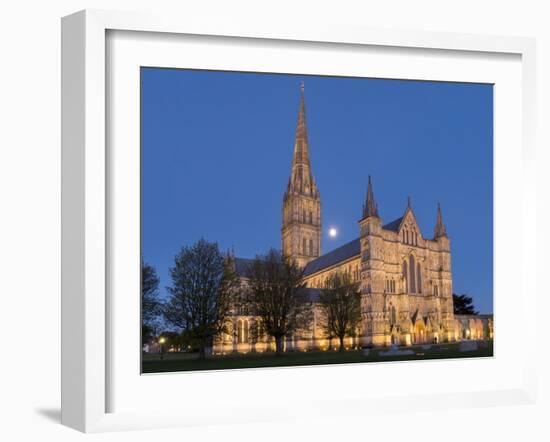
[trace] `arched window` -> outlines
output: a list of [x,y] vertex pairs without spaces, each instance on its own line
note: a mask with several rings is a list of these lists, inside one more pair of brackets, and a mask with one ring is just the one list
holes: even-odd
[[418,234],[419,233],[415,232],[415,245],[418,245]]
[[237,341],[238,343],[242,343],[243,341],[243,322],[242,320],[238,320],[237,323]]
[[312,211],[309,211],[309,223],[312,224],[313,224],[313,216]]
[[410,270],[409,275],[410,273],[410,293],[416,293],[416,277],[415,279],[416,269],[415,260],[413,255],[411,255],[410,258],[409,262]]
[[409,242],[409,234],[408,230],[404,231],[406,232],[406,241],[405,241],[407,245]]
[[243,342],[246,343],[249,341],[249,324],[248,320],[244,320],[243,323]]
[[402,231],[403,240],[402,238],[403,243],[404,243],[406,242],[405,237],[405,230]]
[[309,255],[312,256],[314,255],[313,248],[313,240],[311,239],[309,239]]
[[417,281],[418,293],[422,293],[422,282],[421,267],[420,263],[418,263],[417,268]]
[[240,319],[237,323],[237,342],[240,343],[247,343],[249,338],[249,324],[248,320],[244,320]]
[[307,255],[307,242],[306,238],[303,238],[303,242],[302,246],[303,250],[303,255]]
[[304,208],[302,212],[303,223],[306,223],[306,209]]
[[403,261],[403,271],[402,269],[404,280],[404,292],[407,293],[408,291],[408,273],[407,260]]
[[397,323],[396,309],[395,306],[391,306],[391,312],[390,319],[390,323],[393,325]]

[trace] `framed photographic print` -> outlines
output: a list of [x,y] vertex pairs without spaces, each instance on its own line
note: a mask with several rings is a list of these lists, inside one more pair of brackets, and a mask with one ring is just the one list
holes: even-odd
[[[174,69],[143,67],[141,71],[141,210],[142,278],[142,372],[156,372],[462,357],[493,356],[492,275],[492,101],[492,84],[307,76],[277,74]],[[450,206],[444,221],[437,195]],[[308,119],[306,115],[305,81],[308,86]],[[421,220],[431,220],[430,229],[422,228]],[[476,301],[486,314],[479,314],[472,300]],[[384,211],[393,211],[393,218],[383,218]],[[452,249],[450,237],[462,245]],[[376,193],[370,172],[379,184]],[[398,204],[383,203],[393,197]]]
[[[534,380],[533,323],[526,312],[534,297],[530,248],[535,241],[526,221],[532,216],[534,180],[526,171],[533,153],[533,43],[530,39],[381,31],[338,27],[262,26],[256,23],[217,23],[90,10],[63,19],[63,423],[86,432],[317,416],[326,400],[340,403],[339,412],[349,416],[417,407],[467,407],[474,397],[477,404],[526,403],[532,400]],[[264,393],[247,399],[242,391]],[[525,349],[524,358],[517,358],[517,347]],[[388,405],[398,395],[399,405]],[[339,385],[328,390],[319,385]]]

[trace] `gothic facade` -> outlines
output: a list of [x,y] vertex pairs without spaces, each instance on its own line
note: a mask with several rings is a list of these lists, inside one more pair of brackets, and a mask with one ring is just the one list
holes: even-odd
[[[432,237],[425,236],[418,225],[410,199],[401,217],[385,223],[379,213],[371,177],[368,177],[367,192],[358,224],[358,238],[326,254],[321,253],[322,224],[321,219],[321,196],[312,171],[307,132],[304,93],[302,84],[298,120],[290,178],[283,197],[281,241],[283,254],[294,259],[303,270],[304,280],[314,314],[311,330],[298,336],[287,337],[286,350],[326,349],[332,347],[319,323],[321,317],[317,301],[327,279],[334,272],[345,272],[358,284],[361,294],[362,320],[354,336],[349,336],[346,341],[347,348],[375,346],[424,344],[469,339],[492,338],[492,316],[455,317],[453,311],[451,257],[451,246],[442,215],[441,206],[437,205],[435,228]],[[216,341],[214,351],[220,353],[234,351],[247,352],[273,349],[274,342],[267,337],[253,343],[249,338],[251,328],[261,326],[260,319],[238,310],[231,318],[230,331]],[[236,269],[246,286],[246,272],[251,260],[235,258]]]

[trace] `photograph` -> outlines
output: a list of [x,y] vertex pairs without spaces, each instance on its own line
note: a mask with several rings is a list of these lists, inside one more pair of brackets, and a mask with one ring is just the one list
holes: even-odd
[[493,357],[494,327],[493,304],[493,84],[146,67],[140,67],[141,215],[141,293],[130,294],[141,298],[141,374],[175,372]]

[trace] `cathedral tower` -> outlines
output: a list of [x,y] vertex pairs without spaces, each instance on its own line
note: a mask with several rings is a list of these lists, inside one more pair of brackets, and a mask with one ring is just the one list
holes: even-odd
[[378,207],[375,201],[373,188],[370,176],[369,176],[366,200],[363,209],[362,218],[359,222],[360,230],[361,276],[362,309],[366,316],[366,322],[363,322],[363,345],[385,345],[389,343],[385,305],[384,284],[385,280],[384,259],[383,255],[384,243],[382,235],[382,221],[378,212]]
[[304,96],[304,87],[303,82],[301,86],[300,104],[292,164],[291,174],[283,200],[282,241],[282,250],[284,255],[289,256],[295,260],[299,266],[303,267],[312,260],[320,256],[321,252],[321,211],[320,196],[311,169],[306,122]]
[[453,303],[452,292],[453,294],[452,281],[450,243],[442,215],[440,204],[438,203],[436,224],[434,231],[434,241],[438,244],[439,254],[438,252],[439,260],[437,264],[437,272],[435,282],[438,288],[438,296],[440,304],[445,339],[450,340],[453,332],[452,328],[454,320]]

